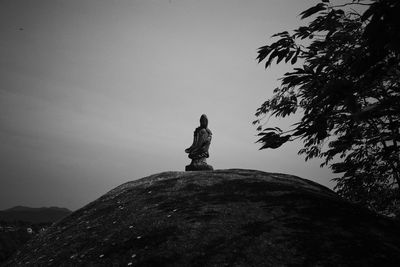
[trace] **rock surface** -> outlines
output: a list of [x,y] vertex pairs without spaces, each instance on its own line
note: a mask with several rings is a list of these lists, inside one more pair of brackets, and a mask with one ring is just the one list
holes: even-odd
[[400,261],[400,227],[398,222],[374,215],[368,211],[340,199],[330,190],[313,182],[290,175],[236,169],[202,172],[165,172],[121,185],[60,221],[23,247],[6,265],[72,266],[297,266],[396,266]]

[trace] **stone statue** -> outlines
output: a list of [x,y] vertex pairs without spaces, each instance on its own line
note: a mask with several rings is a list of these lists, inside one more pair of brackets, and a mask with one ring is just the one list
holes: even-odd
[[193,142],[191,146],[184,151],[189,154],[188,157],[192,160],[191,164],[186,166],[185,170],[188,171],[214,170],[212,166],[207,164],[206,160],[209,156],[209,152],[208,152],[212,137],[211,131],[207,128],[208,124],[208,119],[204,113],[200,118],[200,126],[195,129],[194,134]]

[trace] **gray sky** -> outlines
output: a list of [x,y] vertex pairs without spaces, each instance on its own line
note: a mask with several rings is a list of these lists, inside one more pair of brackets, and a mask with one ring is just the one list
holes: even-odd
[[[184,151],[191,144],[193,132],[202,113],[207,114],[213,135],[208,162],[217,169],[234,168],[245,168],[294,174],[331,187],[330,179],[334,176],[329,169],[319,169],[319,161],[306,162],[296,154],[301,144],[288,144],[277,150],[258,150],[255,127],[251,124],[256,110],[278,84],[277,80],[289,67],[275,65],[272,70],[267,71],[255,61],[257,48],[269,42],[271,34],[298,26],[300,22],[298,14],[318,1],[302,0],[228,0],[211,0],[207,1],[181,0],[138,1],[130,0],[1,0],[0,8],[0,210],[16,205],[43,206],[59,206],[77,209],[122,183],[159,172],[183,170],[190,161]],[[271,125],[283,127],[294,121],[271,120]]]

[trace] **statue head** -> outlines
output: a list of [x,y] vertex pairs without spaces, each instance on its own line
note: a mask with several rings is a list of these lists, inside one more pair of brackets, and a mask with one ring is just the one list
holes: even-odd
[[206,115],[204,114],[202,114],[200,118],[200,127],[203,128],[207,128],[208,124],[208,119]]

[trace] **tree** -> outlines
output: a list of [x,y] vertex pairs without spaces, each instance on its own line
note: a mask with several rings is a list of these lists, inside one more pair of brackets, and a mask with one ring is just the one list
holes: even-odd
[[[323,1],[299,14],[304,19],[313,16],[309,23],[296,29],[291,33],[285,31],[272,35],[279,40],[259,48],[257,60],[265,63],[265,68],[269,68],[275,59],[277,64],[283,62],[294,65],[293,71],[283,74],[280,87],[273,90],[273,96],[262,104],[255,114],[257,118],[253,123],[258,126],[261,149],[278,148],[284,143],[299,139],[303,141],[304,147],[298,152],[305,155],[305,160],[318,157],[323,159],[321,166],[329,165],[334,172],[342,175],[334,179],[336,183],[335,190],[344,197],[385,215],[400,211],[400,150],[400,21],[398,17],[400,13],[400,0],[353,0],[341,5],[333,5],[327,0]],[[302,115],[300,120],[284,131],[277,127],[264,128],[265,116],[286,117],[300,111]],[[353,9],[360,6],[366,11],[360,14]]]

